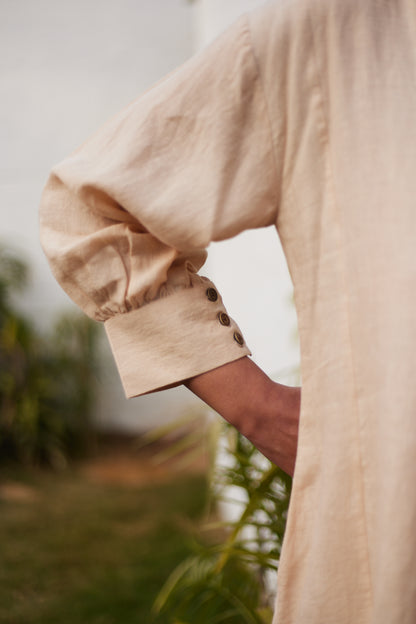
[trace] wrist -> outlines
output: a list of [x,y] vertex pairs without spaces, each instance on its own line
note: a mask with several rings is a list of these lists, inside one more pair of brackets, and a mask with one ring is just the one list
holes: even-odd
[[245,357],[185,381],[186,386],[195,393],[245,436],[267,457],[288,473],[293,474],[296,455],[301,389],[273,382],[250,358]]
[[251,440],[257,438],[261,433],[278,415],[276,412],[277,403],[275,402],[280,399],[275,383],[261,370],[256,376],[255,380],[248,384],[246,396],[241,395],[240,400],[236,401],[230,414],[224,416],[228,421],[235,425],[244,436]]

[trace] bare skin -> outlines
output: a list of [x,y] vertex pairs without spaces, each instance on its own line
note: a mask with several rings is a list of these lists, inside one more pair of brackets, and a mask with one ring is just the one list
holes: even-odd
[[248,357],[244,357],[187,380],[185,385],[251,441],[264,455],[290,475],[293,476],[296,457],[301,397],[301,388],[287,386],[274,382]]

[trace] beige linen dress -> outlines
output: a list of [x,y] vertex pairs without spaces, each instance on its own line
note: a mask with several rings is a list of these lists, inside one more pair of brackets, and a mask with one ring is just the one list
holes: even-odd
[[213,43],[118,114],[78,150],[54,168],[44,192],[41,210],[41,239],[55,275],[72,298],[91,316],[104,322],[128,397],[173,384],[250,353],[235,322],[224,326],[217,315],[225,308],[211,281],[198,275],[210,242],[232,237],[243,230],[276,224],[294,285],[301,343],[302,397],[298,461],[279,575],[275,624],[416,624],[416,364],[416,0],[280,0],[244,16]]

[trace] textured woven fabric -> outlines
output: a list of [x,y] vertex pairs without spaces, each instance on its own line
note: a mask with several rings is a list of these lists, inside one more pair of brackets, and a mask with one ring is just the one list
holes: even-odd
[[301,345],[302,397],[298,458],[279,575],[275,624],[414,624],[416,620],[416,386],[414,382],[416,331],[416,5],[414,0],[280,0],[244,16],[212,44],[127,107],[53,171],[43,194],[41,213],[42,242],[56,276],[71,297],[92,317],[104,321],[128,397],[172,384],[248,354],[248,348],[234,337],[239,328],[220,324],[218,314],[225,309],[220,298],[206,293],[215,286],[198,276],[209,242],[228,238],[246,229],[276,224],[294,285]]

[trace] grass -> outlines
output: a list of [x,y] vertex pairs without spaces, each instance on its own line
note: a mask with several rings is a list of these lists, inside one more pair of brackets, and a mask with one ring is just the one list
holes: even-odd
[[145,485],[120,484],[87,479],[81,469],[58,474],[37,471],[28,473],[20,469],[3,475],[3,481],[13,484],[0,500],[0,624],[129,624],[172,623],[167,615],[152,618],[151,608],[156,595],[172,569],[191,552],[188,525],[197,523],[205,503],[206,489],[205,478],[201,475],[175,475],[172,480]]

